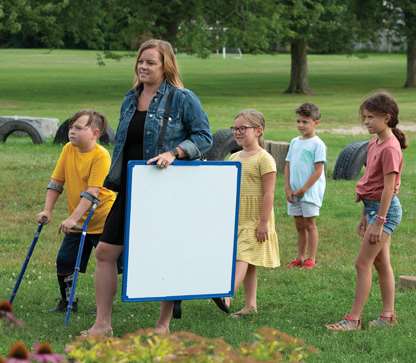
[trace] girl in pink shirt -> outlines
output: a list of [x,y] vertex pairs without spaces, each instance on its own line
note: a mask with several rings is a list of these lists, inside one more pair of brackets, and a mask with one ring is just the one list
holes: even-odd
[[362,326],[361,315],[371,289],[372,277],[372,266],[374,265],[377,270],[383,303],[383,308],[379,317],[369,322],[369,327],[385,327],[395,325],[397,321],[395,316],[394,301],[395,291],[394,276],[390,260],[390,245],[391,235],[401,221],[402,209],[397,195],[400,185],[400,176],[403,164],[402,149],[407,148],[405,134],[397,128],[399,110],[396,102],[388,93],[379,92],[365,100],[360,107],[360,113],[363,123],[371,134],[376,136],[369,141],[366,167],[364,175],[359,181],[356,187],[357,201],[362,201],[364,205],[362,216],[357,228],[358,233],[362,239],[360,250],[356,262],[357,275],[355,297],[351,310],[343,319],[336,323],[325,325],[329,330],[338,331],[360,330]]

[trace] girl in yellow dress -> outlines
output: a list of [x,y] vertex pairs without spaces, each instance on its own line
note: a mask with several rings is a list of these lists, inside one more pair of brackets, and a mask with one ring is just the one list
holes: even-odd
[[[265,150],[263,137],[265,122],[263,114],[255,110],[242,110],[235,118],[232,129],[236,142],[244,149],[231,155],[230,160],[235,161],[240,161],[242,165],[242,177],[240,197],[237,261],[236,267],[234,293],[236,293],[240,284],[244,282],[245,298],[245,306],[231,316],[239,317],[257,312],[257,283],[256,266],[274,268],[280,265],[278,242],[273,211],[276,174],[276,166],[274,158]],[[227,304],[231,303],[228,298]]]

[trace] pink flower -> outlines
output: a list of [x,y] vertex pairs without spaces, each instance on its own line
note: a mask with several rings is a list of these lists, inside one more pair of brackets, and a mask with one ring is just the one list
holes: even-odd
[[44,363],[57,363],[64,362],[64,358],[62,355],[53,353],[52,349],[48,343],[44,343],[40,344],[36,344],[34,348],[35,349],[35,353],[31,354],[31,359],[37,362]]
[[6,359],[6,363],[30,363],[29,356],[29,352],[23,342],[19,341],[12,346]]
[[5,321],[11,325],[19,326],[23,325],[23,322],[19,320],[13,315],[12,310],[12,306],[10,302],[8,301],[2,301],[4,302],[0,302],[0,319],[4,319]]

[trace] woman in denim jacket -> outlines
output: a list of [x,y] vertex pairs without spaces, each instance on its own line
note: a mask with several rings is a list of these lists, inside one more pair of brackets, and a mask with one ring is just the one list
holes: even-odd
[[[117,289],[117,276],[116,261],[123,251],[124,233],[123,229],[126,192],[126,179],[127,161],[132,160],[148,160],[148,164],[154,163],[161,168],[167,167],[176,159],[198,160],[212,145],[212,138],[207,117],[198,99],[191,91],[184,88],[180,78],[174,52],[169,42],[153,39],[143,43],[139,50],[135,65],[135,77],[133,89],[128,92],[121,106],[120,119],[116,135],[116,141],[109,173],[104,183],[106,187],[118,192],[117,198],[107,218],[101,240],[96,250],[96,298],[97,312],[95,324],[88,330],[80,334],[93,336],[97,335],[112,336],[111,318],[112,310],[112,301]],[[161,333],[168,333],[174,302],[166,301],[161,303],[160,317],[155,329]],[[166,124],[163,128],[164,118]]]

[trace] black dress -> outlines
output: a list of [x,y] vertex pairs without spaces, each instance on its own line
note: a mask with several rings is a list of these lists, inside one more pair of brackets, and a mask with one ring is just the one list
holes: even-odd
[[143,160],[143,154],[144,125],[147,111],[140,111],[136,109],[135,113],[129,125],[126,140],[123,151],[123,166],[121,180],[121,187],[118,193],[115,201],[107,217],[103,232],[101,237],[101,241],[111,244],[118,245],[124,245],[124,227],[125,223],[124,219],[125,209],[127,169],[127,164],[129,160]]

